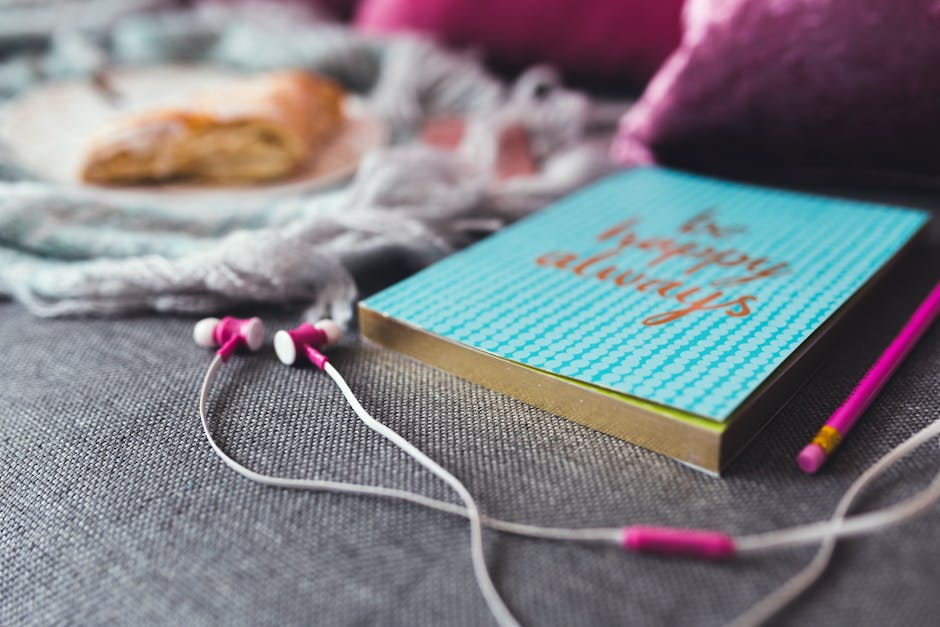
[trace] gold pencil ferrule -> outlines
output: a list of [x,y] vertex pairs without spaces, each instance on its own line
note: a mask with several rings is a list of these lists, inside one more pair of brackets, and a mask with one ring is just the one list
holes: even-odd
[[842,435],[833,427],[826,425],[825,424],[814,438],[812,442],[820,447],[825,453],[828,456],[838,447],[842,440]]

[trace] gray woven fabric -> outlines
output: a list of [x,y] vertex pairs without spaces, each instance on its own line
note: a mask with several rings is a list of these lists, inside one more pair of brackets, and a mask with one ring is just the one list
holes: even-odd
[[[196,408],[198,384],[211,356],[190,341],[192,318],[147,317],[118,320],[36,320],[17,304],[0,306],[0,558],[0,624],[166,624],[391,625],[493,624],[472,578],[466,521],[404,504],[357,497],[293,492],[258,486],[234,474],[215,458],[201,435]],[[592,526],[639,522],[716,527],[732,532],[756,532],[824,518],[860,469],[939,415],[940,327],[930,330],[832,463],[816,478],[798,472],[792,457],[847,392],[925,293],[940,264],[940,247],[935,244],[892,278],[888,292],[847,329],[841,346],[721,480],[706,476],[658,455],[579,426],[385,350],[349,338],[333,354],[333,361],[375,415],[403,433],[466,482],[486,512],[507,519],[555,525]],[[661,624],[716,625],[727,621],[801,567],[813,553],[811,547],[722,565],[630,555],[611,549],[541,542],[486,532],[487,550],[495,582],[525,625]],[[453,499],[440,483],[359,424],[327,377],[311,369],[288,369],[278,364],[268,346],[262,354],[235,359],[222,369],[210,402],[211,419],[223,445],[234,457],[256,469],[300,477],[323,477],[374,482]],[[935,510],[900,529],[841,544],[826,578],[780,618],[782,624],[928,625],[940,622],[940,511]],[[939,466],[933,442],[879,483],[862,507],[888,503],[923,487]],[[293,323],[295,313],[266,315],[271,330]]]

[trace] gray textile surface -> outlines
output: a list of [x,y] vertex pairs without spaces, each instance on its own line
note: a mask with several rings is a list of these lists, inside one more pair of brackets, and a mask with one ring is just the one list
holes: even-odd
[[[198,385],[211,355],[192,344],[190,317],[145,317],[114,320],[37,320],[16,304],[1,304],[0,314],[0,558],[0,624],[420,624],[493,624],[472,578],[466,521],[406,504],[346,496],[292,492],[259,486],[237,476],[216,459],[201,435],[196,408]],[[885,295],[845,330],[845,341],[721,480],[708,477],[658,455],[608,437],[353,338],[333,352],[333,361],[375,416],[393,426],[465,481],[487,513],[508,519],[553,525],[592,526],[639,522],[715,527],[732,532],[755,532],[825,518],[849,482],[877,457],[935,418],[940,400],[940,328],[934,328],[917,347],[835,459],[815,478],[803,476],[792,463],[794,454],[848,391],[934,281],[940,259],[935,228],[934,244],[892,277]],[[496,584],[525,625],[663,624],[716,625],[729,620],[806,563],[812,547],[722,564],[626,555],[613,549],[540,542],[487,531],[487,551]],[[210,401],[211,420],[224,448],[252,468],[299,477],[324,477],[373,482],[453,499],[438,482],[358,423],[326,376],[309,369],[286,369],[276,361],[268,346],[261,355],[237,358],[223,368]],[[779,618],[782,624],[926,625],[940,623],[940,512],[936,509],[900,529],[840,544],[826,578]],[[932,442],[892,472],[861,503],[866,508],[895,501],[923,486],[938,468],[937,444]],[[269,331],[295,322],[297,313],[268,314]]]

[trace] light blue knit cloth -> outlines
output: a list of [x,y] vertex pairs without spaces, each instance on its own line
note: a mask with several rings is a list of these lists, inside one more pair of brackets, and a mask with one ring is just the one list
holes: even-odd
[[[108,66],[198,61],[249,71],[299,66],[329,75],[366,97],[371,108],[384,118],[392,130],[393,145],[368,154],[353,181],[330,191],[231,206],[222,202],[185,211],[158,205],[121,206],[84,198],[30,176],[0,146],[0,294],[17,299],[38,316],[103,315],[138,311],[217,312],[243,304],[309,304],[308,318],[327,314],[348,321],[356,294],[355,279],[391,257],[410,268],[419,268],[610,170],[603,139],[614,116],[599,112],[584,95],[559,88],[549,71],[532,70],[509,89],[487,74],[472,57],[445,51],[428,42],[409,38],[371,39],[337,25],[269,11],[254,14],[196,11],[126,17],[104,33],[58,33],[40,56],[17,55],[0,66],[0,94],[11,98],[41,80],[90,75]],[[543,169],[536,176],[498,182],[492,174],[494,143],[500,129],[511,123],[525,124]],[[468,139],[457,154],[443,153],[407,140],[428,113],[466,113],[471,121]],[[588,129],[601,123],[601,141],[590,141]],[[553,87],[545,97],[544,83]]]

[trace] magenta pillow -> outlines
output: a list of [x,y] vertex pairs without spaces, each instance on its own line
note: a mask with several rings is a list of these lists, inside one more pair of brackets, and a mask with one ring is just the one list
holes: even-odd
[[858,176],[912,177],[940,183],[940,3],[930,0],[689,0],[684,13],[685,30],[681,45],[662,66],[635,107],[625,115],[611,151],[614,158],[624,164],[655,162],[726,173],[750,171],[848,173]]
[[568,75],[589,79],[615,80],[620,83],[646,81],[678,43],[680,35],[679,15],[683,0],[363,0],[358,8],[355,21],[360,27],[375,32],[411,31],[429,34],[443,42],[462,47],[470,46],[482,48],[490,61],[515,69],[538,63],[550,63]]

